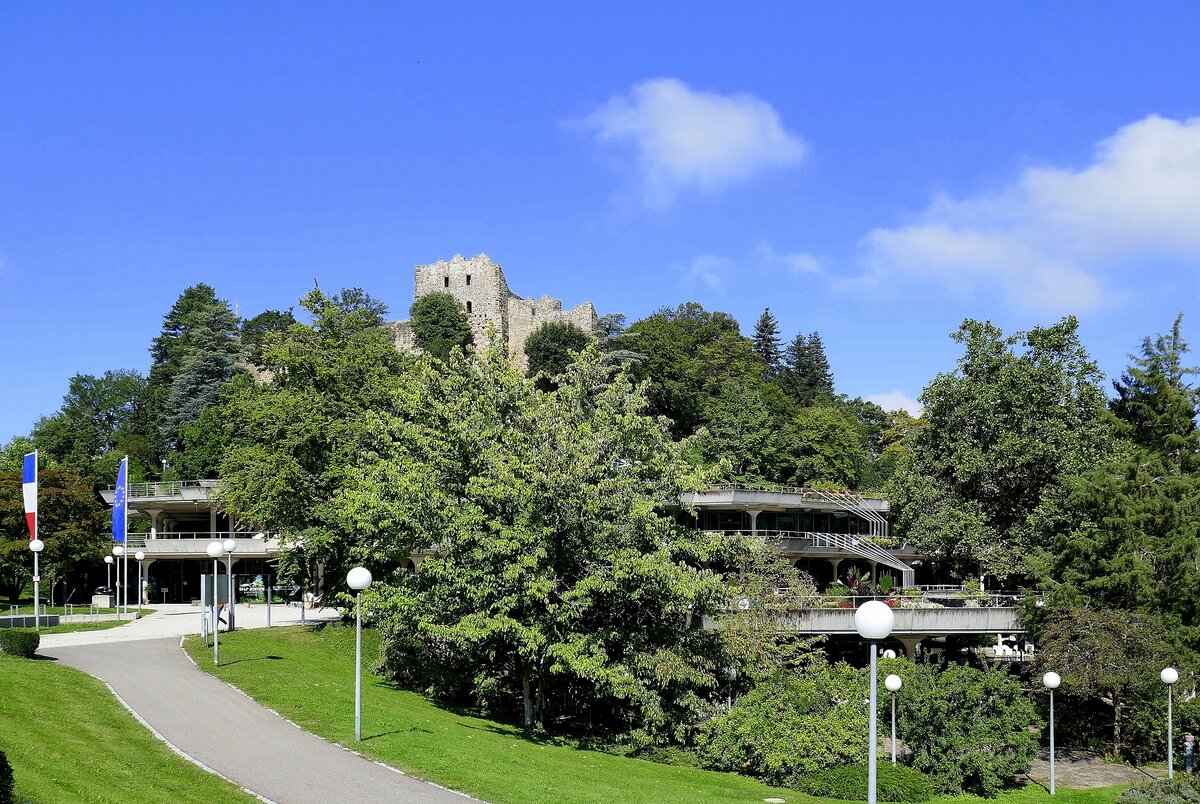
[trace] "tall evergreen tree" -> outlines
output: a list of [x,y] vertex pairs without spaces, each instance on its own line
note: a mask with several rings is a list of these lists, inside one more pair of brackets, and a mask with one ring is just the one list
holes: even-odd
[[[164,317],[162,330],[151,346],[152,363],[149,376],[149,387],[153,418],[157,422],[164,452],[180,447],[181,427],[196,420],[205,407],[216,400],[221,386],[231,377],[241,349],[237,319],[227,302],[218,298],[212,286],[201,283],[186,289]],[[197,394],[204,404],[194,404]]]
[[819,332],[814,331],[807,336],[799,332],[786,348],[783,360],[783,384],[785,389],[800,406],[808,406],[832,399],[834,392],[834,379]]
[[781,343],[778,322],[768,307],[764,309],[755,326],[755,332],[752,340],[754,350],[762,359],[766,366],[767,376],[774,376],[781,370],[782,358]]

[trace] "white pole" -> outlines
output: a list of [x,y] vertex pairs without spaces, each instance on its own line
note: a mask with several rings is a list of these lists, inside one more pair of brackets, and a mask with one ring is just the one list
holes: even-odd
[[877,768],[876,752],[877,744],[877,726],[876,722],[877,702],[877,643],[872,641],[870,647],[870,706],[869,741],[868,804],[876,804]]
[[142,613],[143,583],[143,564],[142,560],[138,560],[138,584],[137,588],[138,594],[137,608],[138,618],[140,619]]
[[234,631],[235,604],[234,589],[232,571],[232,553],[227,552],[227,578],[228,614],[229,618],[227,626],[227,631]]
[[1167,728],[1167,733],[1168,773],[1169,779],[1173,779],[1173,718],[1172,714],[1173,694],[1173,685],[1168,685],[1168,705]]
[[115,597],[116,611],[119,620],[121,611],[121,566],[119,560],[114,560],[114,564],[116,569],[116,578]]
[[213,623],[214,666],[219,665],[219,616],[217,604],[218,563],[216,557],[213,560],[213,581],[211,589],[212,593]]
[[[123,507],[124,525],[122,543],[123,548],[124,578],[123,600],[124,602],[124,613],[128,615],[128,523],[129,519],[128,514],[128,505],[130,486],[128,478],[128,455],[124,457],[126,464],[126,480],[125,499]],[[118,619],[120,619],[120,610],[119,615]]]
[[34,573],[33,577],[34,597],[35,630],[40,631],[40,590],[39,559],[38,552],[34,550]]
[[896,764],[896,693],[892,692],[892,699],[891,726],[891,761],[894,767]]
[[1055,793],[1055,746],[1054,723],[1054,691],[1052,687],[1050,690],[1050,723],[1049,728],[1050,750],[1050,785],[1049,792],[1052,797]]
[[355,708],[355,741],[361,741],[361,590],[356,595],[356,661]]
[[265,581],[266,593],[267,619],[267,627],[271,628],[271,587],[269,578]]

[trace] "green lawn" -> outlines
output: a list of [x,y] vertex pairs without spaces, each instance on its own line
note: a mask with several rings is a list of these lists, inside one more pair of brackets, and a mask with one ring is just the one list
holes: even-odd
[[[622,802],[758,802],[776,796],[797,804],[829,801],[767,786],[741,776],[658,764],[580,748],[567,741],[534,741],[512,726],[445,710],[410,692],[395,689],[374,674],[364,674],[363,742],[353,743],[353,629],[333,625],[320,630],[300,627],[235,632],[221,637],[222,667],[213,669],[210,652],[197,637],[188,637],[187,648],[200,667],[235,685],[304,728],[405,771],[498,804],[552,801],[594,804]],[[1120,789],[1085,791],[1060,790],[1052,800],[1041,788],[1031,787],[991,800],[1003,804],[1112,804]],[[378,635],[370,630],[364,632],[364,656],[376,656]],[[960,796],[940,799],[948,804],[967,804],[980,799]]]
[[121,621],[113,620],[106,621],[73,623],[53,626],[43,626],[40,630],[40,634],[50,634],[80,632],[84,631],[105,630],[126,625],[131,621]]
[[82,672],[45,660],[25,660],[0,654],[0,746],[13,766],[16,783],[16,801],[37,804],[84,802],[124,804],[153,804],[164,801],[203,804],[255,801],[240,789],[178,757],[131,716],[103,684]]

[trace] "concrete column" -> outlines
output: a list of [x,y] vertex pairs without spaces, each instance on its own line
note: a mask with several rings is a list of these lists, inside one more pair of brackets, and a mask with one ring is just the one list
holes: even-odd
[[150,514],[151,518],[151,527],[157,530],[159,522],[159,519],[164,509],[146,509],[146,513]]
[[153,602],[146,597],[145,593],[150,577],[150,568],[156,559],[147,558],[143,560],[142,564],[143,570],[142,574],[143,576],[142,581],[143,587],[138,592],[142,595],[142,599],[146,600],[148,605]]
[[892,634],[894,638],[901,642],[907,656],[910,660],[915,661],[916,651],[918,645],[924,639],[926,635],[903,634]]
[[878,562],[874,561],[868,561],[870,566],[871,576],[871,583],[878,583]]
[[217,534],[217,512],[215,508],[210,508],[209,517],[209,534]]
[[828,558],[832,568],[833,576],[833,582],[838,582],[838,577],[840,564],[843,560],[840,558]]
[[755,509],[749,511],[751,518],[751,533],[753,536],[757,536],[757,516],[761,513],[761,509]]

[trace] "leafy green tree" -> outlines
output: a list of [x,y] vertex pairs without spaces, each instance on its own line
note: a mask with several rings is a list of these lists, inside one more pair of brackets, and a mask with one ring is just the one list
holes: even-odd
[[[101,562],[108,543],[106,508],[95,493],[90,479],[85,475],[65,467],[41,469],[39,473],[39,536],[46,545],[39,562],[46,590],[63,580],[71,579],[77,584],[83,582],[89,570]],[[12,602],[16,602],[32,577],[32,555],[29,549],[29,535],[25,517],[20,471],[0,472],[0,587]]]
[[805,776],[839,765],[866,761],[865,739],[869,717],[865,703],[868,681],[865,673],[843,664],[830,665],[818,660],[799,674],[779,672],[759,683],[751,692],[739,699],[730,711],[707,720],[696,733],[696,747],[703,764],[710,769],[752,775],[777,786],[797,787]]
[[645,395],[622,374],[612,375],[591,346],[560,376],[557,391],[545,394],[513,368],[499,342],[477,359],[453,352],[445,364],[420,359],[406,386],[404,410],[380,419],[377,442],[336,497],[344,518],[340,529],[361,535],[354,555],[369,566],[394,567],[413,552],[426,554],[417,574],[384,573],[373,600],[387,622],[386,665],[396,678],[503,710],[505,701],[521,700],[520,716],[529,728],[548,726],[564,697],[585,701],[601,720],[626,730],[636,725],[645,736],[680,736],[709,708],[709,694],[720,685],[721,637],[696,626],[723,605],[724,585],[703,562],[720,559],[729,541],[685,528],[661,510],[661,503],[700,481],[661,421],[644,415]]
[[904,681],[903,693],[897,696],[899,735],[909,753],[908,763],[931,777],[938,791],[953,794],[968,792],[991,797],[1026,773],[1037,751],[1037,741],[1030,728],[1041,725],[1034,706],[1022,689],[1019,680],[1003,671],[989,668],[981,670],[954,664],[939,672],[905,663],[900,673]]
[[1052,670],[1060,674],[1065,690],[1105,700],[1112,708],[1112,743],[1114,752],[1120,754],[1129,748],[1124,738],[1122,726],[1128,701],[1144,693],[1146,688],[1156,684],[1159,671],[1170,663],[1171,649],[1162,623],[1147,615],[1135,612],[1093,608],[1085,606],[1072,606],[1056,610],[1042,631],[1035,669],[1041,672]]
[[473,344],[473,337],[468,317],[464,308],[450,293],[429,293],[416,300],[411,307],[410,316],[416,345],[429,354],[440,359],[446,359],[455,347],[466,349]]
[[780,341],[778,321],[766,307],[756,323],[753,339],[753,347],[755,352],[763,361],[766,367],[767,376],[773,377],[780,371],[783,354]]
[[37,422],[31,437],[45,458],[54,463],[61,463],[87,475],[97,484],[111,483],[115,476],[116,461],[104,457],[112,453],[129,453],[140,467],[155,464],[157,453],[157,437],[152,431],[146,378],[133,371],[106,371],[102,376],[76,375],[70,379],[68,391],[58,412]]
[[695,438],[694,444],[702,461],[718,467],[718,479],[722,481],[751,483],[778,482],[785,471],[786,447],[779,435],[775,420],[763,398],[762,386],[737,383],[722,387],[708,402],[705,417],[709,423]]
[[820,334],[815,331],[806,336],[799,332],[788,345],[784,351],[782,372],[780,376],[781,385],[801,407],[827,402],[834,396],[834,380]]
[[30,436],[15,436],[6,444],[0,448],[0,472],[18,471],[22,468],[24,456],[36,450],[36,445]]
[[524,349],[527,360],[527,375],[533,378],[542,373],[551,380],[563,373],[579,353],[594,339],[577,326],[569,322],[554,321],[543,324],[526,339]]
[[632,324],[620,338],[621,345],[642,354],[645,359],[630,368],[636,380],[650,382],[648,394],[651,413],[665,416],[672,421],[672,432],[677,438],[691,435],[707,421],[708,401],[726,386],[761,382],[763,363],[755,353],[751,342],[740,334],[738,323],[732,316],[722,312],[708,312],[699,303],[690,302],[673,309],[663,308],[646,318]]
[[264,364],[264,349],[268,338],[280,336],[297,322],[290,307],[287,311],[267,310],[241,323],[240,338],[248,360],[255,365],[270,368]]
[[939,374],[921,395],[926,413],[889,485],[889,496],[897,516],[897,528],[915,547],[961,574],[988,573],[1002,578],[1032,572],[1031,564],[1053,547],[1057,536],[1076,524],[1067,504],[1072,479],[1111,454],[1114,448],[1112,428],[1099,385],[1100,374],[1079,341],[1074,317],[1007,338],[992,324],[966,320],[952,337],[966,348],[955,372]]
[[792,423],[789,443],[791,476],[786,481],[795,485],[832,485],[840,488],[857,489],[868,474],[872,463],[872,456],[865,447],[862,433],[858,424],[844,409],[824,406],[814,406],[800,409]]
[[[355,534],[342,530],[331,505],[351,466],[373,447],[373,423],[395,406],[406,357],[397,351],[382,323],[381,306],[357,289],[330,296],[314,288],[300,303],[312,315],[312,325],[297,323],[265,344],[264,359],[275,368],[269,381],[260,384],[243,377],[233,383],[217,417],[229,434],[217,433],[217,422],[209,422],[206,438],[230,440],[220,467],[222,506],[236,522],[248,527],[267,527],[281,534],[285,548],[283,563],[297,581],[307,585],[317,564],[325,565],[327,573],[338,573]],[[303,553],[305,560],[293,560],[293,552]]]

